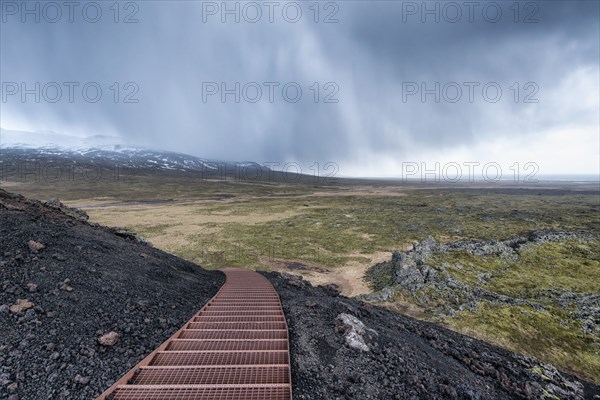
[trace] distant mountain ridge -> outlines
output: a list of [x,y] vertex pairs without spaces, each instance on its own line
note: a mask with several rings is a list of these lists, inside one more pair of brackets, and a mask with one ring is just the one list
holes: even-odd
[[77,162],[89,166],[111,168],[115,167],[142,170],[161,170],[187,172],[199,172],[210,175],[230,176],[234,174],[245,176],[250,179],[254,178],[259,179],[263,174],[271,172],[269,168],[252,161],[226,161],[203,158],[176,152],[155,150],[127,145],[122,142],[120,138],[100,135],[84,138],[59,134],[52,132],[36,132],[14,131],[0,129],[0,164],[13,164],[29,162],[48,163],[52,164]]
[[108,150],[120,148],[126,148],[125,143],[119,136],[97,135],[83,137],[79,136],[62,134],[51,131],[35,131],[35,132],[15,130],[9,130],[0,128],[0,148],[16,148],[39,149],[46,149],[50,148],[76,151],[81,149],[98,148]]

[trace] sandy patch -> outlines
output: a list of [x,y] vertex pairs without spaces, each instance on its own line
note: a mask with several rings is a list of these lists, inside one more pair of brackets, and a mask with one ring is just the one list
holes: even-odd
[[343,196],[393,196],[391,197],[400,196],[406,196],[405,190],[403,187],[402,189],[395,187],[376,188],[372,187],[354,187],[350,190],[342,190],[320,191],[315,192],[310,194],[310,196],[332,197]]
[[[340,288],[341,294],[345,296],[356,296],[362,294],[371,293],[370,289],[364,280],[364,274],[371,265],[391,259],[391,252],[379,252],[371,254],[365,254],[353,253],[348,256],[367,258],[369,260],[364,262],[354,261],[350,261],[343,266],[338,268],[330,269],[325,268],[317,264],[313,264],[302,261],[292,260],[278,260],[265,257],[261,257],[260,261],[267,266],[276,271],[300,275],[314,285],[337,284]],[[294,264],[298,264],[304,267],[294,268]]]
[[235,209],[228,211],[213,211],[208,207],[193,205],[170,204],[168,205],[138,205],[104,208],[100,209],[94,208],[87,209],[83,208],[90,216],[93,221],[103,224],[122,226],[137,226],[176,225],[187,226],[192,225],[232,223],[255,224],[290,218],[300,213],[293,210],[289,210],[282,212],[258,212],[237,214]]
[[0,188],[6,189],[7,188],[16,188],[21,187],[26,185],[25,183],[14,181],[3,180],[0,185]]
[[90,221],[103,225],[125,227],[131,228],[138,232],[155,246],[169,252],[175,252],[190,245],[201,245],[195,237],[215,234],[222,230],[223,224],[234,223],[249,225],[259,224],[271,221],[291,218],[299,213],[292,209],[280,212],[266,212],[262,210],[254,210],[250,213],[243,209],[238,214],[237,209],[212,211],[211,207],[195,204],[154,204],[152,205],[131,205],[116,207],[82,208],[90,215]]

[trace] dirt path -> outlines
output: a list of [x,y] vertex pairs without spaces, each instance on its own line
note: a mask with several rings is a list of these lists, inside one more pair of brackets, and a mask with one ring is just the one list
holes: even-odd
[[333,269],[328,269],[316,264],[312,264],[301,261],[293,260],[279,260],[266,257],[261,257],[260,261],[274,271],[283,272],[300,275],[314,285],[323,285],[334,284],[338,286],[342,295],[351,297],[372,292],[364,280],[364,275],[367,269],[374,264],[389,260],[391,256],[391,252],[377,252],[372,254],[350,254],[353,256],[358,256],[370,260],[366,262],[350,261],[343,266]]

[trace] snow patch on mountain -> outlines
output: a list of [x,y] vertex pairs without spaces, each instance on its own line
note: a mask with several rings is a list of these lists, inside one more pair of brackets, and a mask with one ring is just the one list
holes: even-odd
[[84,137],[60,134],[50,131],[40,131],[34,132],[0,129],[0,147],[3,153],[3,158],[12,158],[19,161],[62,160],[70,160],[77,159],[91,164],[116,165],[123,167],[141,169],[155,169],[187,171],[198,171],[228,174],[241,168],[268,171],[269,169],[254,162],[229,162],[202,158],[186,154],[166,151],[155,150],[127,145],[119,137],[99,135]]
[[4,129],[0,128],[0,148],[16,148],[39,149],[56,149],[83,152],[93,149],[98,149],[118,151],[126,150],[128,147],[121,138],[117,136],[97,135],[84,137],[80,136],[62,134],[51,131],[38,131],[34,132]]

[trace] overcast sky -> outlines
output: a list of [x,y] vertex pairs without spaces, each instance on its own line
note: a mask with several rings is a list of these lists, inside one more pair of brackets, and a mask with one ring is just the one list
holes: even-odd
[[[599,173],[600,14],[598,1],[493,2],[426,2],[385,1],[312,2],[227,2],[229,14],[221,2],[162,1],[115,2],[77,3],[70,8],[62,2],[2,2],[0,69],[2,85],[0,125],[7,130],[48,130],[73,136],[112,135],[127,143],[217,159],[339,164],[341,175],[396,176],[403,162],[497,162],[504,166],[535,161],[543,173]],[[98,87],[103,96],[96,100]]]

